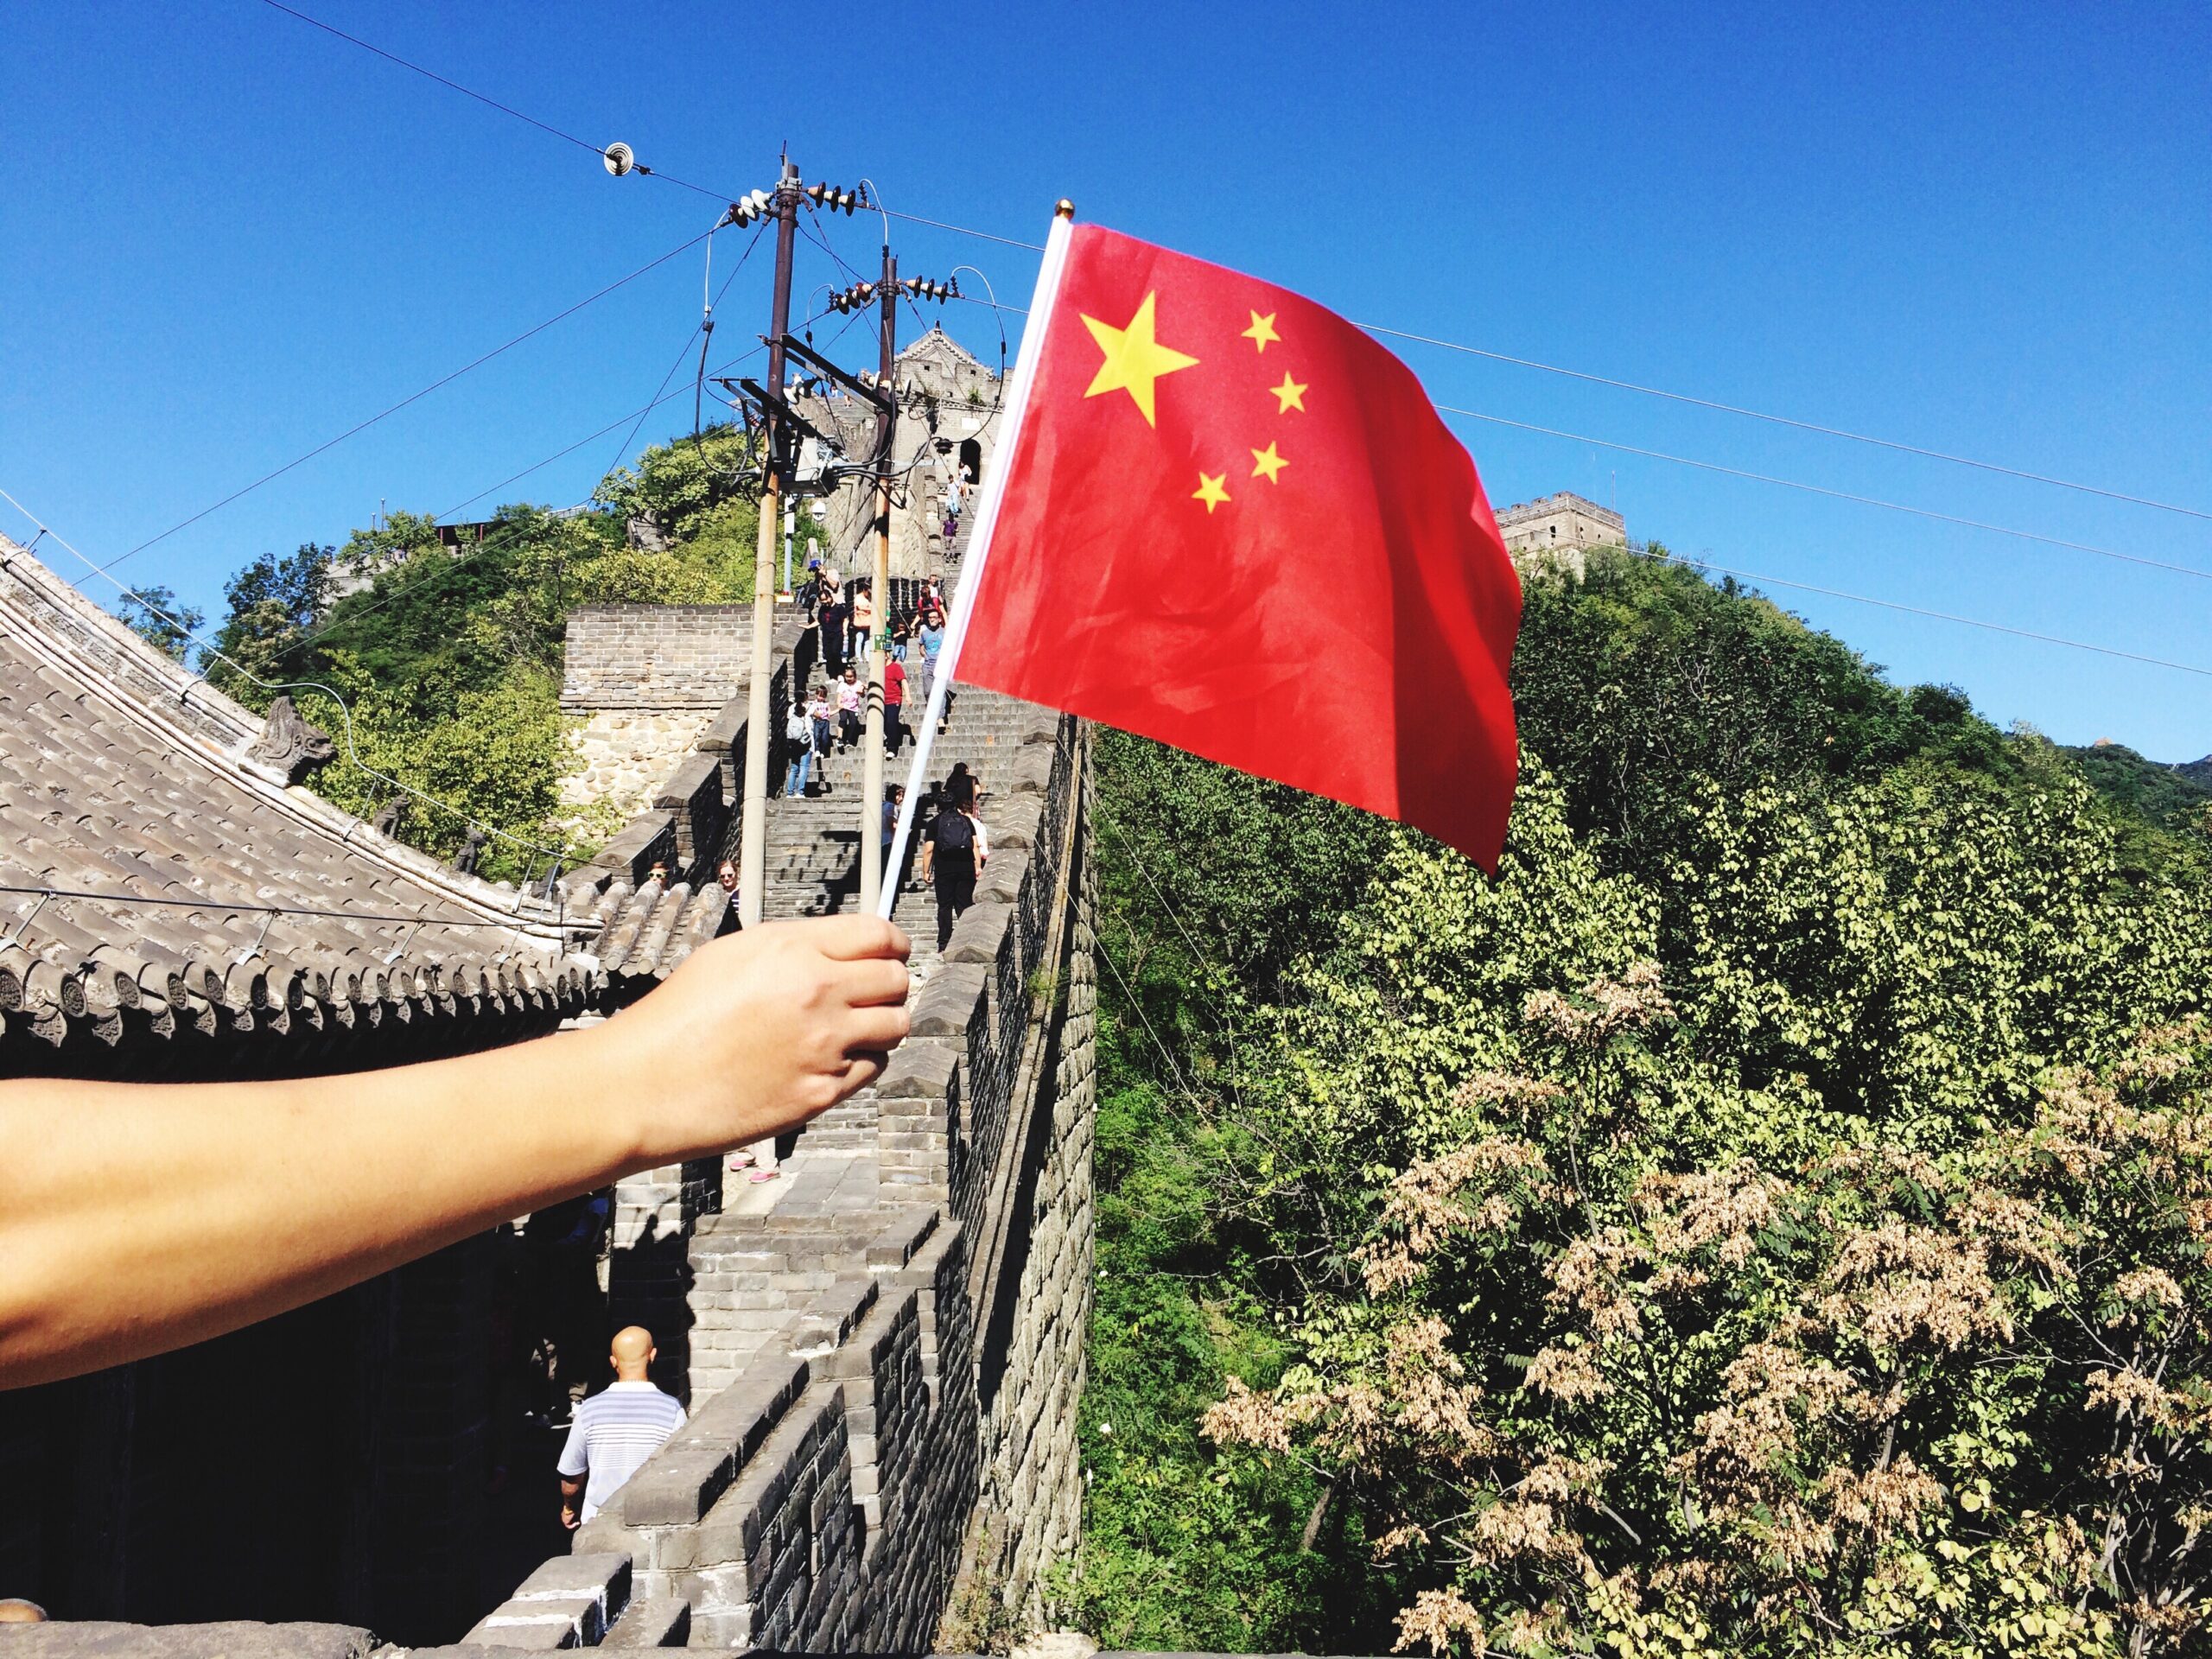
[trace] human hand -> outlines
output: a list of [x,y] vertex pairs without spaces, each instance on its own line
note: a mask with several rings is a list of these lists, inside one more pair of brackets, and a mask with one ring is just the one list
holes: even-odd
[[764,925],[723,937],[699,948],[653,993],[595,1030],[601,1040],[618,1048],[614,1074],[627,1078],[643,1116],[637,1153],[646,1166],[718,1153],[793,1128],[874,1080],[891,1050],[907,1035],[908,938],[894,925],[873,917],[843,916]]
[[576,1530],[580,1524],[580,1517],[575,1505],[569,1502],[563,1502],[561,1511],[562,1523],[566,1529],[572,1531]]

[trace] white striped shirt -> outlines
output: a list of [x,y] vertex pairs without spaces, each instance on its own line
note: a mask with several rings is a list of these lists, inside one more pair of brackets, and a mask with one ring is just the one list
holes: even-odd
[[580,1519],[589,1520],[686,1420],[681,1402],[648,1382],[617,1382],[601,1394],[586,1399],[576,1409],[567,1443],[557,1464],[558,1473],[571,1480],[589,1471]]

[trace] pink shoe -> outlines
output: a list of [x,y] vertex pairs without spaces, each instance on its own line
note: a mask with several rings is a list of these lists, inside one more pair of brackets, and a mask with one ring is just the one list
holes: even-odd
[[728,1155],[726,1166],[729,1173],[738,1173],[748,1167],[753,1162],[753,1155],[748,1152],[740,1152]]
[[752,1172],[748,1178],[751,1182],[762,1183],[778,1179],[780,1173],[778,1169],[758,1169]]

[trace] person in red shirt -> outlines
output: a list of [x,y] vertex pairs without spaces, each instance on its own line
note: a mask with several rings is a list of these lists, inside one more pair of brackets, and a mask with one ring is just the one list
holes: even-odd
[[896,759],[904,741],[903,707],[905,698],[906,671],[903,662],[893,658],[887,661],[884,669],[884,734],[887,758]]

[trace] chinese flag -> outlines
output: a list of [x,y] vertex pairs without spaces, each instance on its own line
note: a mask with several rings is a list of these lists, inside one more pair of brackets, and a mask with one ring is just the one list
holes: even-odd
[[1417,826],[1496,872],[1518,768],[1508,672],[1520,616],[1521,589],[1470,455],[1443,424],[1412,372],[1357,327],[1319,306],[1268,283],[1097,227],[1056,226],[1030,326],[1041,329],[1034,353],[1025,340],[1005,448],[979,506],[976,539],[987,543],[957,663],[958,679],[1085,716]]

